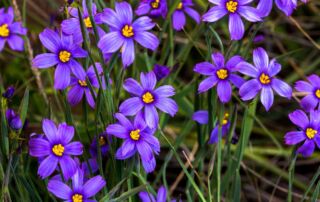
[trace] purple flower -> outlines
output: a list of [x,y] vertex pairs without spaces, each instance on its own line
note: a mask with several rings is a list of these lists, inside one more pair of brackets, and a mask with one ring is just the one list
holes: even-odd
[[159,121],[158,113],[156,109],[157,108],[164,112],[169,114],[173,117],[176,113],[178,111],[178,107],[176,103],[173,99],[169,98],[175,94],[173,86],[167,85],[162,86],[155,89],[156,84],[157,80],[155,75],[152,71],[146,74],[142,73],[140,75],[140,81],[142,85],[132,78],[126,79],[123,85],[124,89],[132,95],[133,97],[126,100],[120,105],[119,109],[121,113],[127,116],[135,115],[144,108],[143,116],[147,124],[151,128],[156,128]]
[[2,51],[6,42],[8,42],[9,46],[12,50],[19,51],[23,51],[24,49],[24,41],[22,37],[22,35],[26,35],[27,31],[27,29],[23,27],[21,22],[14,22],[14,12],[12,7],[9,7],[6,13],[3,7],[1,10],[0,15],[0,52]]
[[108,141],[111,142],[111,136],[110,136],[105,132],[98,136],[98,142],[96,138],[94,138],[90,146],[90,153],[92,157],[97,157],[98,153],[98,146],[100,146],[100,149],[102,156],[106,156],[108,151],[109,151],[109,146]]
[[[89,68],[86,73],[81,66],[81,69],[77,69],[77,71],[75,71],[75,75],[71,80],[70,86],[71,86],[70,90],[68,92],[67,98],[69,103],[73,106],[79,103],[82,99],[85,94],[85,96],[88,104],[93,108],[95,107],[95,102],[87,82],[88,81],[90,82],[91,86],[98,89],[100,87],[99,84],[98,79],[96,75],[94,70],[94,66],[93,65],[89,67]],[[98,73],[101,77],[101,81],[104,81],[103,76],[103,70],[101,67],[100,63],[95,63]],[[103,87],[105,87],[105,82],[102,82]]]
[[[83,42],[83,38],[81,28],[80,21],[77,8],[69,7],[68,9],[71,16],[71,18],[64,20],[61,25],[61,28],[64,33],[69,35],[73,35],[74,41],[77,43],[81,43]],[[82,19],[84,23],[85,27],[89,33],[93,33],[93,26],[91,21],[89,15],[88,9],[86,4],[86,0],[83,0],[82,3],[83,12]],[[91,12],[94,20],[96,24],[101,24],[100,20],[99,19],[99,15],[97,15],[97,10],[96,6],[93,2],[92,4],[92,8]],[[96,27],[99,33],[99,35],[104,33],[104,32],[100,27]]]
[[320,149],[320,115],[320,111],[316,110],[311,110],[310,113],[310,119],[308,119],[307,115],[301,110],[297,110],[289,114],[289,117],[292,123],[299,127],[299,131],[293,131],[286,133],[285,138],[285,143],[288,145],[294,145],[304,141],[303,145],[298,148],[297,152],[302,154],[305,157],[311,156],[314,151],[315,147],[315,143]]
[[156,64],[155,63],[153,70],[154,74],[156,75],[157,81],[161,81],[160,80],[167,77],[170,73],[170,69],[169,67]]
[[[280,10],[288,16],[290,16],[296,8],[298,3],[297,0],[275,0],[275,3]],[[272,8],[273,2],[272,0],[260,0],[258,5],[257,8],[258,9],[261,16],[262,17],[264,17],[268,16]],[[304,3],[307,3],[307,0],[300,0]]]
[[81,169],[77,169],[76,173],[73,175],[72,180],[72,187],[70,187],[66,184],[59,180],[54,179],[49,181],[48,186],[48,190],[54,195],[59,198],[64,200],[65,201],[80,202],[85,201],[83,202],[95,201],[88,198],[90,198],[97,194],[106,184],[105,180],[100,176],[99,175],[92,178],[84,182],[84,174],[82,170]]
[[133,156],[137,151],[141,158],[144,169],[148,173],[152,172],[155,168],[156,164],[154,152],[157,156],[160,151],[160,144],[157,138],[153,135],[155,130],[148,127],[145,122],[141,116],[136,116],[133,123],[127,119],[124,115],[118,113],[114,115],[118,122],[119,123],[109,125],[106,130],[107,134],[113,135],[124,140],[122,146],[117,150],[116,154],[116,158],[121,160],[129,158]]
[[252,99],[261,91],[260,101],[268,112],[273,103],[274,98],[273,89],[281,96],[290,99],[292,94],[292,90],[290,86],[286,83],[274,77],[279,73],[281,69],[281,65],[273,58],[269,63],[269,58],[266,52],[263,48],[258,48],[253,51],[253,58],[254,66],[246,62],[240,62],[236,67],[237,70],[242,73],[253,78],[242,85],[239,91],[242,100],[246,101]]
[[199,13],[195,10],[191,8],[193,5],[192,0],[181,0],[176,9],[173,13],[172,17],[172,21],[174,29],[179,31],[183,29],[186,23],[186,20],[185,13],[190,16],[193,20],[195,20],[198,25],[200,22],[200,17]]
[[[208,111],[204,110],[199,110],[193,114],[192,119],[200,124],[208,124]],[[224,118],[222,122],[221,132],[221,136],[223,137],[228,134],[229,128],[230,130],[229,114],[227,113],[225,113]],[[215,144],[217,141],[218,143],[219,131],[219,125],[217,122],[216,124],[210,135],[210,138],[208,142],[210,144]]]
[[138,16],[143,15],[149,14],[150,17],[156,18],[160,16],[162,16],[165,20],[168,11],[167,4],[166,0],[141,0],[138,7],[135,11],[135,12]]
[[157,196],[157,198],[155,198],[152,194],[148,194],[150,193],[144,191],[139,193],[139,198],[140,198],[142,202],[164,202],[166,201],[167,193],[167,192],[164,186],[161,186],[158,191]]
[[74,43],[72,36],[67,36],[61,33],[61,36],[56,32],[49,29],[45,29],[42,33],[40,33],[39,37],[44,47],[45,47],[52,53],[46,53],[38,55],[33,59],[33,66],[40,68],[48,68],[57,65],[56,67],[54,79],[54,87],[57,89],[65,89],[69,85],[70,81],[70,76],[71,70],[74,74],[83,67],[74,59],[79,58],[83,58],[87,56],[87,52],[80,47],[77,43]]
[[16,89],[12,86],[9,86],[6,90],[2,95],[4,98],[9,99],[13,97],[15,90]]
[[301,100],[300,104],[303,109],[309,112],[309,111],[314,109],[318,107],[319,106],[320,98],[320,77],[316,75],[313,74],[307,78],[309,82],[303,81],[297,81],[295,84],[295,88],[298,92],[302,92],[308,94]]
[[59,124],[58,129],[54,122],[48,119],[44,119],[42,123],[42,127],[46,138],[42,137],[31,138],[29,141],[29,154],[32,156],[44,159],[41,163],[38,170],[38,174],[43,178],[50,176],[57,168],[59,163],[62,172],[65,179],[69,178],[75,174],[77,166],[75,161],[71,157],[71,155],[81,155],[83,152],[83,145],[79,142],[70,142],[74,135],[74,128],[71,126],[69,126],[65,123]]
[[14,112],[15,111],[11,109],[7,109],[6,113],[6,117],[8,124],[10,127],[12,129],[17,131],[21,129],[23,125],[22,126],[22,122],[19,115]]
[[230,83],[230,82],[234,84],[238,89],[245,81],[239,76],[233,73],[237,72],[236,71],[235,66],[240,62],[244,60],[239,56],[233,56],[230,60],[225,63],[225,57],[220,53],[213,53],[212,58],[213,64],[208,62],[204,62],[200,63],[195,66],[194,71],[203,75],[210,76],[201,82],[198,88],[199,93],[204,92],[217,85],[217,91],[220,101],[224,103],[229,102],[231,98],[232,93],[232,89]]
[[109,8],[104,9],[103,13],[101,17],[101,21],[107,23],[110,28],[110,32],[103,36],[99,41],[98,46],[104,54],[109,53],[113,53],[120,50],[122,57],[122,62],[125,68],[126,67],[132,64],[135,58],[134,41],[138,42],[142,46],[149,49],[154,50],[158,47],[159,41],[157,37],[153,34],[147,31],[152,29],[155,25],[149,17],[145,16],[139,18],[133,22],[133,17],[131,5],[126,2],[122,2],[120,3],[116,3],[115,7],[115,11]]
[[231,36],[231,40],[238,40],[242,39],[245,31],[244,25],[241,18],[242,17],[251,22],[255,22],[260,21],[262,20],[260,16],[260,14],[258,10],[250,6],[247,5],[253,1],[251,0],[211,0],[209,1],[217,6],[212,7],[208,12],[203,15],[203,21],[211,22],[215,22],[223,17],[228,14],[229,16],[229,31]]

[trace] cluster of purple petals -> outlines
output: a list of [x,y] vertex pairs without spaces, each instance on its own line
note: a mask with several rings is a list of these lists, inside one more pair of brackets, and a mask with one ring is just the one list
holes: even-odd
[[[73,157],[82,155],[83,151],[83,145],[77,141],[72,141],[75,132],[73,127],[63,123],[59,124],[58,128],[53,121],[45,118],[42,123],[43,135],[32,135],[29,141],[29,154],[34,157],[38,157],[40,164],[38,170],[38,175],[43,179],[52,176],[48,184],[48,190],[58,198],[69,201],[78,201],[75,199],[82,199],[82,201],[91,201],[88,199],[92,197],[105,186],[106,182],[101,176],[97,176],[87,179],[89,169],[88,168],[87,163],[80,163],[79,159]],[[97,169],[97,164],[95,159],[89,159],[88,161],[92,171],[95,172]],[[57,175],[53,176],[51,175],[56,172],[61,172],[62,175]],[[72,186],[67,185],[70,178],[72,182]]]
[[[298,0],[275,0],[275,3],[278,8],[286,15],[288,16],[292,15],[293,11],[297,8],[298,2]],[[273,4],[273,0],[260,0],[258,5],[257,8],[259,10],[261,17],[265,17],[269,15],[269,14],[272,9]],[[301,2],[306,3],[307,3],[307,0],[301,0]]]
[[7,121],[8,124],[10,128],[17,131],[21,129],[23,125],[22,126],[22,121],[19,115],[20,114],[16,114],[13,109],[7,109],[6,113],[5,113]]
[[[139,197],[142,202],[166,202],[167,200],[167,191],[165,187],[163,186],[161,186],[158,190],[156,197],[149,193],[145,191],[139,193]],[[177,200],[173,199],[175,200],[171,200],[171,202],[177,202]]]
[[[141,158],[142,165],[147,173],[151,172],[155,169],[156,163],[154,155],[157,155],[160,151],[160,144],[158,140],[154,135],[159,123],[159,116],[157,110],[158,109],[173,116],[177,113],[178,109],[176,102],[173,99],[169,98],[175,94],[174,88],[172,86],[166,85],[156,88],[157,78],[153,70],[149,72],[140,74],[140,80],[141,84],[132,78],[126,79],[123,85],[124,89],[130,93],[132,97],[121,103],[119,109],[120,113],[114,114],[118,122],[114,124],[109,125],[106,130],[106,133],[114,136],[123,139],[123,143],[116,153],[116,158],[121,160],[129,158],[138,153]],[[127,116],[135,116],[131,119],[126,117]]]
[[12,50],[19,51],[23,51],[24,49],[24,42],[23,38],[27,33],[27,29],[23,27],[22,22],[15,22],[14,19],[14,12],[12,7],[10,7],[6,10],[3,8],[0,9],[0,53],[4,48],[6,41]]

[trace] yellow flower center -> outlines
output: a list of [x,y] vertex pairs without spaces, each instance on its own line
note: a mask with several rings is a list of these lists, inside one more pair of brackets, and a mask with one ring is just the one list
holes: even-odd
[[88,17],[84,19],[84,23],[87,28],[92,28],[92,24],[90,18],[91,17]]
[[317,89],[315,93],[316,97],[320,99],[320,89],[319,89],[318,90]]
[[222,122],[223,125],[226,125],[228,122],[229,113],[225,113],[224,118]]
[[266,74],[262,73],[259,78],[260,82],[263,84],[269,84],[271,82],[270,77]]
[[78,80],[79,85],[83,87],[87,87],[87,84],[85,80]]
[[75,202],[83,202],[83,196],[80,194],[74,194],[72,197],[72,201]]
[[183,6],[183,4],[184,3],[180,2],[177,7],[178,10],[181,10]]
[[223,80],[227,78],[228,76],[228,70],[224,69],[219,69],[216,73],[218,77],[218,78]]
[[306,132],[305,132],[307,137],[310,139],[313,139],[315,135],[316,135],[318,131],[311,128],[307,128]]
[[65,149],[64,146],[60,145],[62,144],[56,144],[58,145],[54,145],[52,149],[52,152],[57,156],[62,156],[64,152]]
[[133,36],[134,35],[133,28],[131,25],[125,25],[122,29],[122,35],[128,38]]
[[59,58],[61,62],[65,63],[69,61],[71,56],[71,53],[67,51],[60,51],[59,54]]
[[154,101],[154,97],[153,96],[150,92],[147,92],[142,96],[143,102],[148,104],[153,102]]
[[226,7],[229,12],[233,13],[237,10],[238,2],[230,0],[230,2],[229,0],[226,4]]
[[159,7],[160,1],[161,0],[156,0],[152,2],[151,1],[151,6],[153,9],[157,9]]
[[99,139],[99,145],[102,146],[106,144],[106,141],[104,137],[102,136],[100,136]]
[[134,130],[130,132],[130,135],[131,139],[135,140],[135,141],[139,140],[140,136],[140,130],[138,129],[136,130]]
[[0,36],[3,37],[8,37],[10,33],[10,30],[8,28],[8,24],[4,24],[0,26]]

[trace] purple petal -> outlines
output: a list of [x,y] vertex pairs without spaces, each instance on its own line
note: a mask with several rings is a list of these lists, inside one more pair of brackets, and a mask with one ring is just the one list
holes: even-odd
[[292,88],[286,83],[278,79],[274,78],[272,80],[272,87],[280,96],[285,97],[289,99],[291,98],[292,94]]
[[195,69],[194,67],[194,71],[200,74],[205,75],[214,75],[215,73],[215,68],[211,63],[207,62],[204,62],[196,64]]
[[74,32],[78,32],[80,31],[81,33],[80,24],[79,19],[75,18],[71,18],[64,20],[61,24],[61,28],[64,33],[70,35],[74,33]]
[[151,8],[150,4],[148,2],[144,2],[142,1],[139,5],[137,9],[136,8],[135,13],[139,16],[147,14],[150,10]]
[[298,126],[302,129],[304,129],[309,125],[309,121],[307,115],[301,110],[295,110],[295,111],[291,113],[288,115],[290,120],[291,120],[291,122]]
[[280,72],[281,68],[281,65],[274,59],[273,58],[270,62],[268,71],[269,75],[270,76],[272,77],[276,75]]
[[226,103],[230,101],[232,92],[231,86],[229,82],[227,81],[220,81],[219,83],[218,81],[217,87],[217,91],[219,98],[222,103]]
[[286,133],[285,138],[285,144],[290,145],[294,145],[299,143],[306,139],[306,137],[303,131],[294,131]]
[[168,85],[163,85],[165,86],[160,86],[160,87],[154,90],[154,92],[157,96],[159,98],[163,98],[170,97],[174,95],[175,95],[175,90],[172,86]]
[[142,16],[144,17],[141,17],[134,21],[134,23],[132,25],[134,31],[139,32],[148,30],[152,29],[155,25],[156,24],[152,22],[152,19],[146,16]]
[[315,147],[315,144],[313,140],[309,140],[307,139],[302,146],[298,148],[297,152],[301,154],[302,154],[303,157],[308,157],[312,155],[314,151]]
[[111,9],[110,8],[106,8],[102,11],[104,12],[100,15],[99,16],[101,21],[104,22],[113,28],[117,28],[120,29],[122,25],[122,24],[119,20],[116,13]]
[[310,113],[310,119],[311,125],[315,128],[319,128],[320,118],[320,111],[318,110],[311,110]]
[[295,84],[295,89],[300,92],[312,92],[313,90],[313,89],[312,85],[305,81],[297,81]]
[[244,25],[242,21],[240,16],[239,15],[235,13],[236,14],[230,14],[229,17],[229,30],[231,38],[231,40],[238,40],[242,39],[245,31],[244,29]]
[[71,106],[75,106],[76,105],[82,100],[84,92],[84,89],[81,87],[77,85],[74,86],[69,90],[67,95],[67,99]]
[[115,52],[120,49],[121,45],[122,47],[124,43],[124,40],[122,36],[121,36],[119,32],[110,32],[103,36],[98,43],[98,47],[102,50],[103,53],[111,53]]
[[199,13],[195,10],[189,7],[187,7],[186,6],[185,11],[192,19],[196,21],[197,24],[201,23],[200,22],[201,17],[200,17]]
[[158,100],[157,101],[155,104],[157,108],[166,113],[170,114],[171,118],[172,117],[177,113],[178,109],[178,107],[176,103],[173,99],[167,98],[162,98]]
[[318,148],[320,149],[320,135],[316,135],[314,138],[315,143],[316,143]]
[[314,75],[308,76],[307,80],[308,78],[308,80],[312,85],[317,87],[320,86],[320,77],[318,75],[312,74]]
[[8,41],[8,43],[11,49],[14,50],[19,51],[23,51],[24,49],[24,42],[23,38],[17,35],[10,35],[7,41]]
[[226,15],[228,13],[226,9],[221,6],[217,6],[213,7],[206,13],[202,16],[203,21],[212,22],[214,22],[220,19]]
[[26,35],[27,31],[27,29],[23,27],[21,22],[14,22],[14,23],[10,25],[10,32],[16,34],[22,35]]
[[295,8],[297,6],[295,5],[290,1],[276,0],[275,1],[275,3],[279,9],[283,12],[288,16],[290,16]]
[[144,140],[145,141],[150,145],[154,152],[158,154],[160,151],[160,144],[158,139],[154,136],[150,134],[147,134],[143,136]]
[[93,196],[101,190],[106,184],[105,180],[100,176],[96,176],[90,179],[85,183],[83,187],[84,195],[88,198]]
[[165,187],[163,186],[161,186],[158,190],[157,198],[157,202],[166,202],[167,192]]
[[238,88],[240,88],[245,82],[245,80],[241,77],[235,74],[231,74],[229,77],[229,80]]
[[126,67],[132,64],[134,60],[135,56],[134,45],[134,41],[132,40],[126,40],[125,39],[124,44],[122,48],[122,62],[124,66],[125,67]]
[[107,134],[110,134],[122,139],[124,139],[128,137],[128,132],[126,128],[119,124],[110,124],[112,125],[108,125],[108,127],[106,129]]
[[143,202],[156,202],[156,201],[153,195],[148,193],[149,192],[140,192],[139,195],[140,200]]
[[69,155],[82,155],[83,151],[83,144],[82,146],[81,142],[73,142],[65,146],[65,150],[64,154]]
[[143,105],[143,104],[140,98],[138,97],[134,97],[126,100],[120,105],[119,109],[120,113],[121,113],[127,116],[131,116],[136,114],[136,113],[142,109]]
[[135,154],[136,150],[136,148],[135,143],[131,142],[133,141],[128,139],[124,141],[121,147],[117,150],[116,154],[116,158],[121,160],[129,158]]
[[215,86],[218,81],[217,77],[215,76],[211,76],[205,79],[199,84],[198,91],[200,93],[204,92],[208,90],[214,86]]
[[181,11],[178,10],[174,11],[174,12],[172,16],[172,20],[173,26],[174,29],[179,31],[182,30],[186,23],[186,19],[185,14]]
[[233,71],[237,68],[236,67],[239,63],[244,61],[244,59],[240,56],[236,55],[236,56],[231,57],[227,62],[225,66],[230,70]]
[[256,48],[253,52],[253,61],[256,67],[261,70],[266,69],[269,65],[269,58],[267,52],[262,48]]
[[143,161],[150,161],[153,157],[153,153],[151,148],[148,143],[144,142],[145,141],[141,141],[136,144],[137,148],[138,151]]
[[150,173],[154,171],[156,166],[156,161],[154,157],[155,156],[151,156],[153,157],[150,161],[146,161],[142,160],[142,162],[144,169],[146,172],[146,173]]
[[62,124],[59,124],[57,132],[57,136],[58,136],[60,140],[63,144],[67,144],[71,141],[74,136],[74,127],[72,126],[70,126],[65,123],[60,123]]
[[44,132],[44,133],[49,141],[49,142],[53,142],[57,140],[58,140],[58,136],[57,133],[58,131],[56,126],[54,122],[48,119],[44,119],[42,122],[42,129]]
[[201,124],[207,124],[208,122],[209,116],[208,111],[204,110],[201,110],[197,111],[193,114],[192,119],[192,120],[196,121]]
[[123,85],[123,88],[128,92],[131,94],[138,96],[140,96],[143,92],[143,90],[140,84],[135,80],[131,78],[127,79],[126,79]]
[[208,142],[210,144],[216,144],[214,143],[218,142],[218,140],[219,134],[218,136],[219,132],[219,127],[217,124],[214,129],[212,131],[210,135],[210,138]]
[[159,46],[159,41],[157,37],[153,34],[149,32],[143,31],[142,32],[138,32],[134,37],[135,40],[142,46],[149,49],[154,50]]
[[57,197],[61,199],[67,200],[69,199],[72,192],[72,190],[65,184],[61,181],[57,180],[50,180],[48,184],[48,188],[49,192],[50,192]]
[[86,90],[85,88],[85,93],[87,102],[91,108],[95,108],[95,102],[91,92],[89,88],[87,88]]
[[31,138],[29,141],[29,153],[31,156],[38,157],[42,157],[46,156],[50,154],[50,145],[48,141],[42,138]]
[[311,94],[306,96],[301,100],[301,102],[300,103],[303,109],[307,111],[307,112],[311,110],[315,109],[319,102],[320,101],[316,98],[315,97],[315,96]]
[[146,73],[141,72],[143,73],[140,74],[140,80],[143,88],[149,90],[153,90],[155,88],[157,81],[156,76],[153,71]]
[[260,17],[260,15],[257,9],[254,8],[249,6],[239,6],[237,12],[243,17],[247,20],[251,22],[255,22],[263,20]]
[[246,101],[251,99],[255,97],[261,88],[261,84],[255,79],[253,79],[246,82],[240,87],[239,92],[240,95],[242,100]]
[[146,124],[152,129],[157,127],[159,120],[158,113],[155,107],[151,105],[146,105],[144,111],[146,113],[144,113]]
[[77,170],[77,166],[76,162],[69,156],[65,155],[59,159],[59,163],[64,177],[66,180],[73,176],[76,172]]
[[270,109],[272,105],[274,100],[274,96],[273,93],[272,88],[268,86],[269,87],[262,87],[260,101],[261,99],[261,102],[264,106],[267,112],[268,110],[269,112],[269,108]]
[[68,65],[64,64],[58,64],[56,70],[55,69],[54,82],[54,88],[57,89],[62,90],[68,87],[68,86],[70,82],[70,70]]
[[131,128],[129,129],[133,128],[133,126],[131,122],[131,121],[128,120],[127,117],[126,118],[123,114],[119,113],[117,113],[114,115],[117,120],[118,120],[120,124],[126,128]]
[[257,9],[261,17],[267,17],[271,11],[273,3],[273,1],[267,0],[260,0],[258,4]]
[[127,24],[131,24],[133,15],[131,5],[129,3],[125,2],[120,2],[122,3],[116,3],[115,5],[115,9],[117,14],[120,21],[121,22]]
[[87,51],[86,51],[79,46],[80,45],[74,44],[71,48],[72,56],[75,58],[84,58],[88,56],[88,55]]
[[58,158],[52,155],[49,155],[48,157],[43,160],[40,164],[39,168],[38,169],[38,175],[43,179],[49,176],[54,172],[57,167],[58,162]]
[[255,78],[259,76],[259,72],[257,68],[250,64],[246,62],[241,62],[236,66],[236,70],[241,73],[251,77],[254,77]]
[[38,55],[32,60],[32,66],[39,68],[46,68],[51,67],[57,64],[58,63],[57,56],[55,54],[51,53],[46,53]]
[[210,0],[208,1],[216,5],[221,5],[226,2],[225,1],[225,0]]
[[211,56],[213,63],[217,66],[215,67],[222,68],[223,68],[225,63],[225,61],[224,56],[220,53],[213,53]]
[[56,32],[50,29],[45,29],[44,31],[39,34],[39,38],[43,46],[45,47],[52,52],[56,52],[60,46],[61,42],[60,37]]

